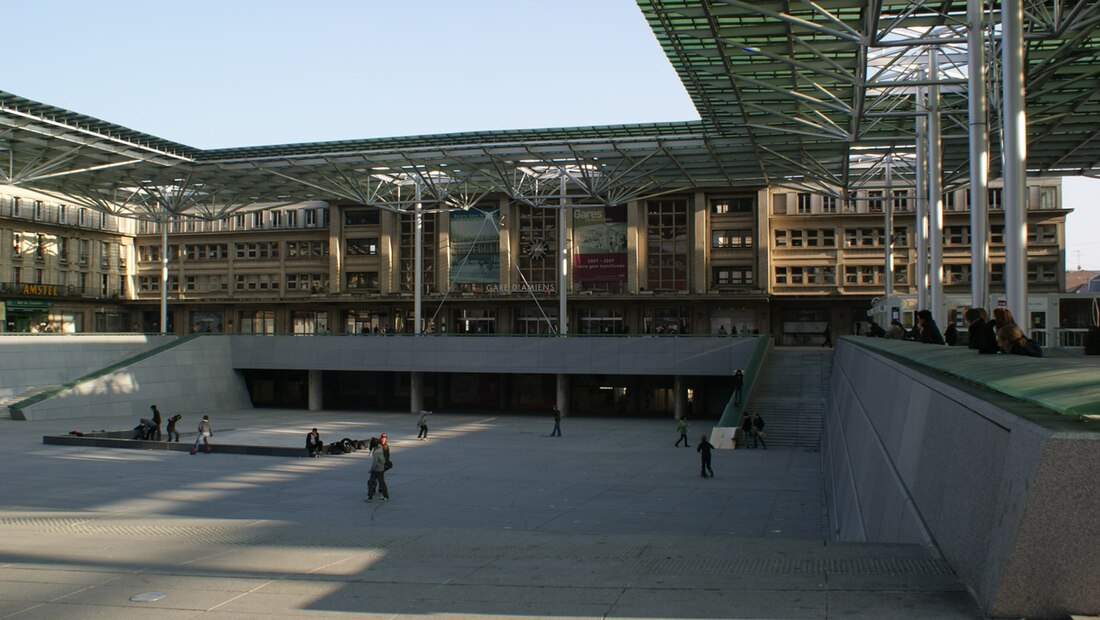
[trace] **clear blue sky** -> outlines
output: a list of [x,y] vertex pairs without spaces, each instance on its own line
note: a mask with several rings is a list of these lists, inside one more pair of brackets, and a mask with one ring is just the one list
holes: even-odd
[[[692,120],[699,116],[633,0],[322,0],[311,3],[295,0],[194,0],[183,3],[126,0],[54,2],[12,2],[3,7],[5,60],[0,89],[192,146],[214,148],[469,131]],[[1100,204],[1100,181],[1067,182],[1064,205],[1077,210],[1067,227],[1067,265],[1100,270]]]

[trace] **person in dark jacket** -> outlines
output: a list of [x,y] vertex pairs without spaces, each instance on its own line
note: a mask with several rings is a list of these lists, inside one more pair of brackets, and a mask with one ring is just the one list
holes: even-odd
[[999,351],[996,339],[996,335],[993,324],[989,319],[986,311],[982,308],[969,308],[963,316],[968,324],[969,341],[968,348],[977,350],[981,354],[993,354]]
[[733,375],[732,381],[734,404],[739,405],[741,401],[741,399],[744,381],[743,369],[737,368]]
[[827,346],[831,349],[833,347],[831,327],[827,324],[823,334],[824,340],[821,346],[823,347]]
[[998,343],[1004,351],[1011,354],[1028,356],[1033,357],[1043,357],[1043,352],[1041,347],[1034,341],[1026,337],[1020,328],[1016,324],[1011,324],[1001,329],[998,333]]
[[917,313],[918,324],[916,340],[920,342],[932,344],[944,345],[945,341],[930,311],[928,310],[922,310]]
[[948,326],[943,335],[946,346],[957,346],[959,334],[953,321]]
[[711,464],[712,457],[711,452],[715,447],[707,441],[706,435],[701,435],[697,449],[701,456],[701,476],[707,478],[709,473],[709,477],[713,477],[714,473]]
[[168,418],[167,425],[168,442],[172,442],[174,437],[174,442],[180,442],[180,437],[177,428],[177,424],[182,417],[180,414],[176,414]]
[[749,437],[752,433],[752,416],[746,411],[742,416],[740,427],[740,443],[746,447]]
[[754,411],[752,418],[752,430],[753,448],[756,448],[756,443],[758,440],[766,451],[765,435],[763,431],[765,424],[758,411]]
[[155,426],[155,428],[150,439],[153,439],[157,441],[162,441],[162,435],[161,429],[162,421],[162,416],[157,406],[155,405],[151,405],[152,415],[152,421]]
[[323,452],[323,443],[321,439],[317,428],[313,428],[310,433],[307,434],[306,441],[307,452],[309,457],[319,457]]

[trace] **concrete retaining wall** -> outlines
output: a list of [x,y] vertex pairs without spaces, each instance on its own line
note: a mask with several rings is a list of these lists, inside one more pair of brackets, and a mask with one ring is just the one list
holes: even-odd
[[636,336],[552,338],[548,337],[472,336],[348,336],[314,337],[277,336],[232,336],[233,367],[241,369],[288,369],[376,371],[554,374],[729,376],[735,368],[746,368],[756,346],[756,337],[654,337]]
[[[203,413],[252,408],[244,381],[231,365],[230,338],[222,336],[202,336],[135,362],[131,365],[77,385],[39,402],[20,408],[25,419],[66,418],[117,415],[131,415],[136,423],[140,418],[149,416],[149,406],[155,402],[166,417],[174,413]],[[101,360],[98,369],[108,365]]]
[[1096,477],[1100,469],[1100,436],[1083,432],[1055,432],[1009,412],[974,394],[875,352],[841,341],[836,350],[823,439],[823,454],[831,527],[838,538],[847,541],[922,543],[936,546],[990,615],[1042,617],[1100,612],[1100,495]]
[[15,396],[35,387],[63,384],[95,371],[115,361],[174,340],[175,336],[125,335],[83,335],[41,334],[36,335],[6,334],[0,338],[0,398]]

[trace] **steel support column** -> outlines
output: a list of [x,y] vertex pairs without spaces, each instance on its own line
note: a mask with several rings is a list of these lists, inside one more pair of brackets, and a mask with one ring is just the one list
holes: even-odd
[[164,210],[161,219],[161,284],[160,321],[160,334],[165,336],[168,332],[167,321],[167,300],[169,273],[168,256],[168,238],[169,214]]
[[569,261],[568,248],[566,241],[567,227],[567,176],[563,173],[560,180],[559,215],[559,237],[558,241],[560,262],[559,275],[559,335],[568,335],[567,307],[567,290]]
[[1006,261],[1004,274],[1006,303],[1009,310],[1016,314],[1020,323],[1027,326],[1027,296],[1026,223],[1025,214],[1027,193],[1026,176],[1027,142],[1024,88],[1024,61],[1022,0],[1004,0],[1001,5],[1002,29],[1003,105],[1004,143],[1003,154],[1004,186],[1003,194],[1005,226],[1004,230]]
[[916,306],[918,310],[928,307],[927,274],[928,269],[927,212],[925,204],[927,197],[926,185],[927,151],[927,118],[924,113],[926,109],[923,87],[917,87],[916,92],[918,113],[916,119],[915,188],[915,243],[917,251],[917,264],[916,268],[917,288]]
[[946,327],[946,307],[943,288],[943,217],[940,88],[935,82],[940,78],[939,65],[939,49],[933,46],[929,51],[929,72],[933,83],[928,90],[928,144],[927,148],[928,166],[928,207],[930,268],[929,273],[930,304],[928,308],[942,330]]
[[968,0],[968,54],[970,194],[971,262],[971,307],[986,307],[988,295],[988,241],[989,237],[988,214],[989,141],[987,119],[988,112],[986,95],[983,18],[983,0]]
[[889,298],[894,294],[893,269],[893,244],[894,240],[893,233],[893,209],[889,207],[892,203],[892,178],[893,154],[888,154],[885,161],[884,216],[885,254],[884,258],[885,298],[888,306],[892,303]]
[[416,179],[415,184],[414,237],[415,235],[414,250],[415,254],[414,261],[414,334],[418,335],[422,334],[422,319],[421,315],[423,279],[423,210],[420,181]]

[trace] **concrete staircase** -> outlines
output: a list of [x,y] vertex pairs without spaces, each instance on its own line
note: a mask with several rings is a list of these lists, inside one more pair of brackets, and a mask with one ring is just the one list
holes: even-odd
[[0,412],[6,412],[14,419],[22,419],[9,409],[9,406],[27,399],[57,387],[57,385],[48,385],[44,386],[34,386],[19,393],[6,396],[0,397]]
[[833,349],[814,347],[777,347],[772,350],[747,410],[758,410],[765,421],[766,440],[769,447],[791,447],[816,451],[820,449],[826,396],[831,372]]

